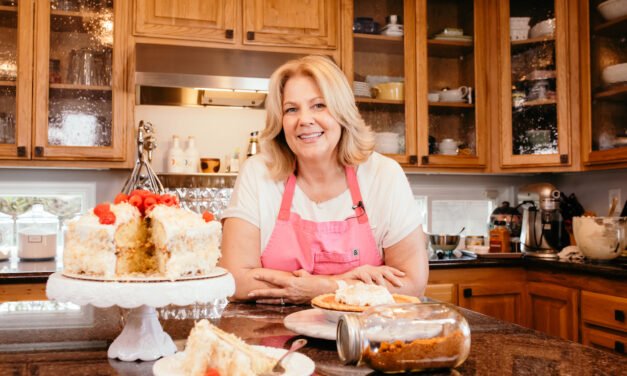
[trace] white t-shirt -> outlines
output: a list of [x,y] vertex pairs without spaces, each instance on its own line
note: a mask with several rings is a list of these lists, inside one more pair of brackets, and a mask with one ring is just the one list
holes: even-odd
[[[375,240],[380,251],[397,243],[421,225],[418,213],[418,208],[406,176],[397,162],[374,151],[366,162],[359,165],[357,169],[357,178],[363,202]],[[261,243],[260,248],[263,253],[275,226],[286,182],[271,180],[262,153],[249,158],[244,164],[237,179],[229,206],[223,213],[223,218],[234,217],[246,220],[260,229]],[[354,215],[353,205],[349,188],[338,196],[321,203],[316,203],[308,198],[296,183],[291,209],[303,219],[318,222],[343,220]]]

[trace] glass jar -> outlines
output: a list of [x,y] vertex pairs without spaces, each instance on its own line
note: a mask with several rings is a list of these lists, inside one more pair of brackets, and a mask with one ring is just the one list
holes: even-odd
[[57,236],[59,229],[59,221],[58,217],[44,210],[43,204],[34,204],[30,210],[22,214],[17,217],[18,256],[20,259],[35,260],[50,259],[56,257],[57,241]]
[[470,329],[464,317],[452,306],[439,303],[420,303],[418,304],[384,305],[371,308],[360,314],[346,314],[340,318],[337,328],[337,347],[340,360],[346,364],[366,365],[374,370],[386,373],[416,371],[437,368],[452,368],[461,365],[466,359],[470,350]]

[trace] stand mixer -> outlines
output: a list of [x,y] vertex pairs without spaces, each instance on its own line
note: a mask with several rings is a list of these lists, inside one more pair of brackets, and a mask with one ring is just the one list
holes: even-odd
[[521,187],[518,192],[519,206],[524,208],[523,213],[521,235],[521,250],[527,257],[556,258],[559,251],[571,243],[559,208],[560,198],[560,191],[548,183],[536,183]]

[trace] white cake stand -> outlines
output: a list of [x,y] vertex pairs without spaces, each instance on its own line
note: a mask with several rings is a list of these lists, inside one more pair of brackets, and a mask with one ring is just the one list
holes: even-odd
[[155,308],[172,304],[182,306],[198,303],[207,303],[234,295],[235,285],[232,275],[221,268],[212,276],[176,281],[126,282],[85,280],[66,277],[59,272],[52,274],[47,281],[46,294],[50,300],[81,305],[91,305],[102,308],[116,306],[131,309],[122,332],[108,348],[108,358],[117,358],[123,361],[150,361],[176,353],[176,347],[170,336],[164,331],[158,319]]

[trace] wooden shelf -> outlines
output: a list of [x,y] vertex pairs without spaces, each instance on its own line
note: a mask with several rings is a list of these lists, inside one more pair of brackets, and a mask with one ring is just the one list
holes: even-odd
[[536,100],[532,100],[523,102],[522,107],[536,107],[541,106],[556,105],[557,101],[554,99],[538,99]]
[[0,12],[12,12],[17,13],[18,8],[16,7],[18,6],[12,6],[0,5]]
[[611,87],[598,92],[594,95],[594,99],[614,101],[625,103],[627,102],[627,82],[619,85],[615,85]]
[[16,81],[8,81],[0,80],[0,87],[15,87],[16,85]]
[[389,105],[387,104],[400,105],[404,105],[405,102],[402,100],[388,100],[372,98],[362,97],[355,97],[356,103],[378,104],[384,104]]
[[50,89],[67,90],[79,90],[100,91],[111,91],[113,87],[109,86],[84,85],[66,84],[62,84],[56,83],[54,84],[50,84]]
[[594,33],[599,35],[615,37],[624,37],[627,33],[627,16],[624,16],[617,19],[600,24],[594,27],[593,30]]
[[366,52],[376,52],[396,54],[403,54],[404,48],[403,37],[397,37],[380,35],[368,34],[354,33],[354,47],[355,51]]
[[17,7],[11,6],[0,6],[0,28],[6,28],[17,29]]
[[431,39],[427,41],[428,45],[428,57],[435,57],[456,58],[473,53],[474,49],[473,41],[461,41],[443,40]]
[[549,42],[554,42],[555,40],[554,35],[543,36],[534,38],[530,38],[525,40],[517,40],[511,42],[511,51],[517,51],[522,50],[533,46],[534,45]]
[[470,104],[466,102],[429,102],[429,107],[436,108],[446,108],[465,109],[474,109],[474,104]]
[[96,12],[74,11],[52,10],[51,11],[51,16],[77,17],[80,18],[94,18],[100,15],[100,13]]

